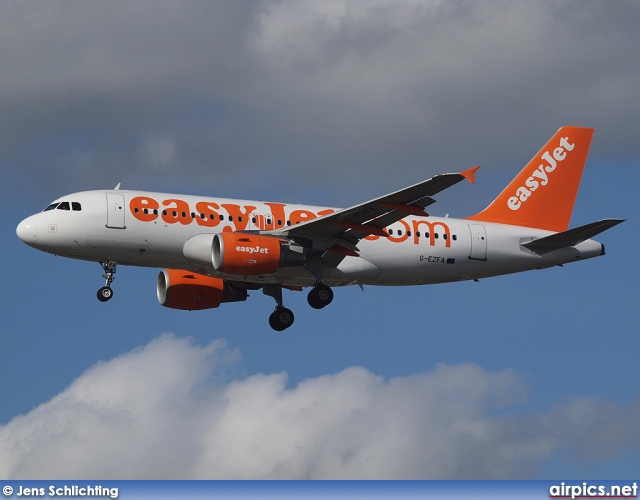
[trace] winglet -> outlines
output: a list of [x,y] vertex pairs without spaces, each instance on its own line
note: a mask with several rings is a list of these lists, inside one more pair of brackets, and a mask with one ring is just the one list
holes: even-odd
[[476,171],[480,168],[479,164],[478,166],[473,167],[464,171],[459,173],[459,175],[460,175],[467,179],[470,183],[474,184],[475,182],[475,175]]

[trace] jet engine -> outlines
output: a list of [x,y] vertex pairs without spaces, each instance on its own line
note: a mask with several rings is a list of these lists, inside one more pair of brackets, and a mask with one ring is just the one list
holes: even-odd
[[304,265],[304,254],[291,250],[289,246],[285,245],[286,241],[270,236],[239,233],[219,233],[214,236],[212,244],[212,252],[213,270],[233,274],[245,275],[272,274],[280,267]]
[[217,308],[221,303],[226,302],[244,301],[247,297],[247,290],[238,286],[228,283],[221,279],[182,270],[166,269],[160,272],[157,281],[157,294],[160,304],[169,308],[185,310],[199,310],[213,308]]

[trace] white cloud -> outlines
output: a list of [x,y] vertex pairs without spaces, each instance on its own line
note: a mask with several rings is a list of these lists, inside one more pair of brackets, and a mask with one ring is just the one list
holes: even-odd
[[0,476],[6,478],[253,478],[502,478],[535,477],[537,468],[554,453],[566,451],[598,459],[603,448],[608,455],[638,443],[639,404],[616,407],[584,399],[573,401],[541,413],[522,414],[521,404],[527,399],[521,375],[511,371],[492,373],[470,364],[454,366],[439,365],[433,372],[386,380],[358,367],[300,382],[295,388],[286,387],[286,374],[260,374],[241,379],[232,376],[239,354],[228,350],[221,340],[201,348],[189,340],[163,335],[148,345],[90,368],[57,397],[0,427]]

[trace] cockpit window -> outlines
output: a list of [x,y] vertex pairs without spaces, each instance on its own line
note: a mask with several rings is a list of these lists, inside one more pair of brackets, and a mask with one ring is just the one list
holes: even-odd
[[64,202],[55,202],[46,207],[42,212],[50,211],[55,209],[69,211],[71,210],[76,211],[82,211],[81,203],[77,202],[70,202],[66,201]]

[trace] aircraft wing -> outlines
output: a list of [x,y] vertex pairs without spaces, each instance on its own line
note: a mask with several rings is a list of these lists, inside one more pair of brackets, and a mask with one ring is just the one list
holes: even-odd
[[410,215],[428,216],[424,209],[436,201],[430,197],[465,179],[475,183],[474,175],[479,165],[460,173],[442,174],[400,190],[343,210],[312,220],[282,229],[262,232],[263,233],[311,243],[312,248],[338,254],[341,258],[327,259],[323,257],[323,263],[336,265],[347,255],[357,255],[357,242],[370,235],[386,236],[384,228]]

